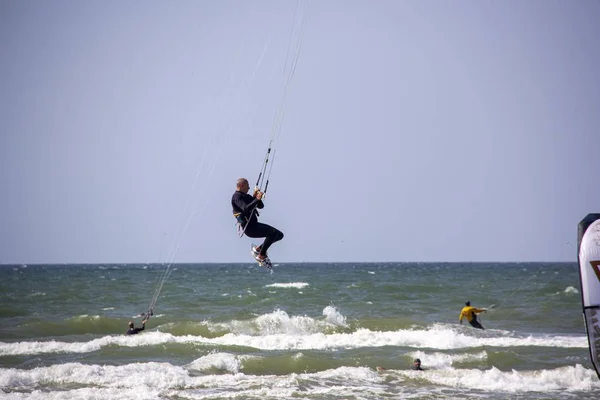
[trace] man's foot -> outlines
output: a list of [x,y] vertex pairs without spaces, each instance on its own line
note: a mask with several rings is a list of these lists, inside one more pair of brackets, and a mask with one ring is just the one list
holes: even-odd
[[261,246],[256,246],[252,245],[251,248],[251,253],[254,259],[258,262],[261,267],[264,267],[272,273],[272,264],[268,256],[269,255],[264,255],[260,254],[261,248]]
[[256,261],[262,266],[264,266],[268,268],[271,268],[272,265],[270,260],[268,256],[259,254],[258,253],[255,257]]
[[[258,260],[257,256],[261,255],[261,246],[253,246],[252,249],[252,253],[254,257],[254,258]],[[263,255],[265,256],[260,256],[263,257],[268,257],[268,255]]]

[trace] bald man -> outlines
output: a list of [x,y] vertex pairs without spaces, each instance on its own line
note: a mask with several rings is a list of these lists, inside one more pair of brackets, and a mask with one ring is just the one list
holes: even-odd
[[260,263],[269,262],[267,252],[270,246],[284,237],[283,233],[277,229],[269,225],[258,222],[258,213],[257,209],[261,209],[265,206],[262,200],[264,193],[256,189],[252,196],[248,194],[249,188],[249,184],[246,178],[241,178],[237,180],[235,193],[233,194],[231,202],[234,216],[240,224],[246,236],[252,238],[266,238],[261,245],[253,247],[253,253],[256,260]]

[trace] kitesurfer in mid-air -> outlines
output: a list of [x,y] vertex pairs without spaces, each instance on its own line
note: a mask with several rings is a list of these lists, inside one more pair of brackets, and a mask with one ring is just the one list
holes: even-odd
[[477,318],[477,314],[488,311],[485,309],[479,309],[471,306],[470,301],[467,301],[464,308],[462,309],[459,318],[460,325],[464,317],[470,323],[474,328],[483,329],[485,328],[478,322]]
[[259,246],[253,247],[252,251],[256,260],[260,263],[268,260],[267,252],[270,246],[284,237],[283,233],[277,229],[269,225],[258,222],[257,216],[259,215],[257,209],[261,209],[265,206],[262,200],[264,193],[256,188],[252,196],[248,194],[249,188],[248,180],[244,178],[237,179],[236,190],[232,197],[231,204],[232,202],[233,213],[245,235],[251,238],[265,238],[264,242]]

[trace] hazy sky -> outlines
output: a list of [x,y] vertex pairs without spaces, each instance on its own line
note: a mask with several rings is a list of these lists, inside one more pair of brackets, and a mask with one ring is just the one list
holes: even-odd
[[269,250],[273,262],[298,261],[576,261],[577,223],[588,213],[600,211],[600,1],[567,1],[311,1],[75,1],[0,1],[0,263],[101,262],[250,262],[250,238],[238,238],[230,203],[237,177],[247,177],[253,185],[260,171],[300,36],[301,21],[305,21],[297,67],[291,79],[267,197],[260,220],[282,229],[286,237]]

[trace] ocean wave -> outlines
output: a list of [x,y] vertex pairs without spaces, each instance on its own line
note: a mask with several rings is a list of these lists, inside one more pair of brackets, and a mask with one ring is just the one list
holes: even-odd
[[309,332],[315,330],[326,328],[311,325],[311,319],[307,317],[299,318],[285,327],[269,325],[272,321],[267,316],[263,327],[254,335],[242,333],[228,333],[221,336],[210,338],[193,335],[176,336],[170,333],[151,331],[132,336],[107,336],[83,342],[37,341],[25,341],[13,343],[0,342],[0,356],[15,355],[29,355],[49,353],[84,353],[96,351],[108,346],[138,347],[162,345],[170,343],[189,343],[216,346],[241,346],[264,350],[315,350],[344,349],[392,346],[399,346],[420,349],[429,348],[443,350],[488,347],[522,347],[587,348],[587,340],[586,336],[520,335],[488,332],[487,334],[496,336],[481,337],[458,331],[454,328],[435,327],[427,329],[402,329],[394,331],[377,331],[361,328],[349,333],[339,333]]

